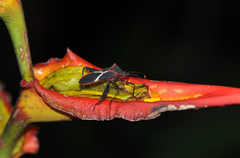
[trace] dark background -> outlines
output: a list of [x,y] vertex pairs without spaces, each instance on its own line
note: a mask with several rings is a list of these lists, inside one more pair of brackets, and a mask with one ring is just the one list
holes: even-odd
[[[68,47],[77,54],[92,63],[102,68],[109,67],[115,62],[125,71],[133,70],[145,73],[149,79],[161,80],[240,87],[239,60],[240,55],[239,36],[240,2],[236,0],[224,1],[219,0],[179,1],[174,0],[170,1],[86,1],[30,0],[22,0],[25,14],[33,63],[44,62],[51,57],[63,58]],[[40,144],[40,152],[36,155],[27,155],[23,158],[64,157],[91,157],[120,158],[124,157],[153,158],[169,158],[182,157],[189,158],[194,157],[205,158],[240,157],[240,108],[238,104],[223,108],[218,107],[196,110],[169,112],[163,113],[160,117],[149,121],[131,122],[120,119],[102,122],[81,120],[69,122],[45,123],[36,123],[40,128],[39,136]],[[11,41],[4,23],[0,21],[0,79],[6,84],[6,88],[12,95],[14,104],[19,94],[19,83],[21,79]]]

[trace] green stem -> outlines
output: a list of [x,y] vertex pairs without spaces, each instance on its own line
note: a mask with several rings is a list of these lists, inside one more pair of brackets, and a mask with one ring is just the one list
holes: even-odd
[[[23,12],[22,5],[20,0],[0,0],[0,16],[3,20],[6,25],[11,37],[15,51],[22,78],[23,79],[24,79],[28,82],[34,80],[34,76],[31,59],[29,46],[26,26]],[[20,121],[16,117],[21,113],[17,110],[13,112],[11,117],[6,126],[2,135],[0,139],[0,158],[7,158],[11,157],[12,151],[14,147],[19,136],[27,124],[24,120]]]
[[24,16],[21,1],[19,0],[0,0],[0,17],[2,18],[6,25],[10,34],[13,44],[17,58],[22,78],[26,80],[28,82],[33,80],[34,79],[34,75],[32,65],[29,46],[27,32]]
[[19,119],[16,119],[18,114],[19,115],[20,115],[20,111],[16,110],[12,113],[14,114],[12,115],[16,117],[11,117],[8,122],[0,139],[0,158],[10,158],[12,154],[12,152],[18,139],[18,138],[26,126],[28,124],[24,121],[19,121]]

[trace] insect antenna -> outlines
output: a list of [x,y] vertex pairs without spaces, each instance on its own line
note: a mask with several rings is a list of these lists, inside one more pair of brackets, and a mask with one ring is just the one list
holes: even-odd
[[[138,78],[146,85],[146,83],[142,80],[143,79],[138,76],[138,75],[130,73],[129,76],[134,76]],[[145,78],[146,78],[145,74],[144,77]]]
[[135,74],[142,74],[145,79],[146,79],[146,75],[144,73],[136,71],[128,71],[127,73],[130,75],[134,75],[139,78],[141,78],[137,75]]

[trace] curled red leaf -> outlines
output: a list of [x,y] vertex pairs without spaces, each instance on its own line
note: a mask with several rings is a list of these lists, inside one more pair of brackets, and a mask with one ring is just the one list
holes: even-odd
[[[221,106],[240,103],[240,89],[236,88],[220,86],[206,85],[182,83],[178,82],[156,81],[146,79],[142,79],[149,87],[151,99],[146,99],[142,101],[113,101],[110,109],[110,100],[105,99],[101,103],[97,105],[93,112],[94,105],[100,100],[95,98],[69,96],[49,89],[45,89],[38,81],[34,81],[34,85],[36,90],[42,97],[47,104],[59,110],[81,119],[94,120],[110,120],[117,117],[132,121],[136,121],[145,119],[152,119],[160,115],[161,112],[177,110],[194,109],[213,106]],[[37,64],[34,68],[37,80],[41,80],[49,74],[59,69],[70,66],[86,66],[100,69],[81,58],[68,49],[66,56],[62,60],[58,59],[50,59],[47,63]],[[142,81],[134,77],[130,77],[129,81],[136,84],[142,83]]]

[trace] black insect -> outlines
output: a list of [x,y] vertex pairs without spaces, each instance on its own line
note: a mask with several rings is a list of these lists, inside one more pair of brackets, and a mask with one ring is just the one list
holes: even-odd
[[[95,109],[96,105],[100,103],[106,96],[109,90],[110,85],[109,84],[111,83],[116,86],[117,90],[117,92],[114,96],[110,102],[110,106],[111,104],[111,103],[120,90],[119,86],[114,82],[118,80],[119,80],[126,83],[126,84],[130,84],[133,85],[133,96],[136,100],[136,98],[134,94],[135,88],[135,84],[127,81],[121,80],[123,78],[131,76],[135,76],[141,79],[141,78],[134,74],[132,74],[137,72],[126,72],[122,70],[121,69],[121,68],[114,63],[111,67],[100,70],[89,67],[84,67],[82,71],[82,77],[79,82],[81,85],[81,91],[82,89],[82,85],[88,85],[99,82],[106,81],[107,83],[107,85],[99,101],[94,105],[93,110]],[[88,74],[84,76],[83,77],[84,70],[85,70],[92,72]],[[142,79],[142,82],[144,83],[142,87],[146,87],[148,90],[148,87]]]

